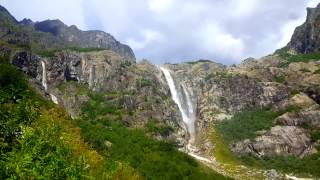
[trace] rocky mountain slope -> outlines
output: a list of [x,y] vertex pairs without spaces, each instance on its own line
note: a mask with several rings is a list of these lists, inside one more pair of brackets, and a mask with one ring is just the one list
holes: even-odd
[[115,52],[128,59],[135,60],[134,54],[132,50],[129,46],[122,44],[109,34],[102,31],[81,31],[74,25],[69,27],[63,23],[59,20],[48,20],[40,22],[33,22],[29,19],[25,19],[20,22],[17,21],[4,7],[0,7],[0,14],[1,18],[0,27],[0,34],[1,40],[8,42],[9,44],[13,44],[21,46],[28,46],[38,53],[44,50],[61,49],[70,47],[85,48],[98,48],[111,50]]
[[[306,176],[320,177],[317,169],[320,165],[319,159],[320,133],[320,61],[317,22],[320,17],[320,6],[314,9],[308,9],[307,22],[297,28],[288,46],[260,59],[248,58],[238,65],[230,67],[207,60],[202,60],[177,64],[166,64],[162,66],[169,70],[177,90],[184,94],[181,99],[184,107],[189,106],[188,102],[192,102],[196,112],[195,131],[195,140],[192,152],[200,159],[215,163],[215,168],[225,175],[240,179],[283,178],[285,173],[293,173]],[[190,133],[182,118],[180,107],[174,102],[165,76],[158,66],[152,64],[146,60],[136,62],[132,50],[127,46],[120,43],[109,34],[98,31],[81,31],[75,26],[67,26],[58,20],[49,20],[41,22],[33,22],[27,19],[19,22],[4,8],[0,6],[0,56],[9,59],[12,64],[28,76],[30,85],[42,95],[65,109],[69,115],[85,129],[84,136],[98,151],[109,155],[112,151],[103,151],[118,144],[114,139],[97,139],[104,135],[90,135],[98,130],[104,132],[108,138],[113,131],[123,133],[114,122],[118,122],[130,130],[135,129],[142,130],[148,137],[172,144],[181,150],[188,152]],[[143,160],[139,159],[140,155],[133,154],[131,158],[125,159],[134,168],[144,175],[148,166],[143,164],[149,157]],[[121,147],[134,146],[128,150],[136,148],[134,138],[132,142],[122,143],[116,153],[121,153]],[[278,169],[279,173],[270,172],[265,169]],[[191,101],[186,102],[186,93],[190,96]],[[149,149],[143,149],[144,153],[150,153]],[[91,132],[88,127],[97,128]],[[112,120],[112,125],[105,119]],[[243,165],[250,167],[243,170]],[[138,141],[141,136],[137,135]],[[120,134],[122,138],[126,135]]]

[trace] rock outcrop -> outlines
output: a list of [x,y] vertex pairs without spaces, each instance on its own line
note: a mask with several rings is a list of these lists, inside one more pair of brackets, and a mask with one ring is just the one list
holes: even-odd
[[[133,52],[129,46],[122,44],[118,41],[111,35],[102,31],[81,31],[74,25],[69,27],[59,20],[47,20],[40,22],[36,22],[33,26],[36,31],[47,32],[64,41],[71,44],[75,47],[92,48],[101,48],[111,50],[115,52],[128,59],[136,60]],[[32,24],[30,21],[28,24]]]
[[298,53],[307,53],[320,51],[320,4],[315,8],[308,8],[307,11],[307,18],[306,22],[302,25],[296,28],[296,29],[288,46],[289,47],[291,51]]
[[293,126],[277,126],[270,128],[272,129],[261,136],[259,136],[253,140],[246,140],[242,142],[235,144],[232,148],[234,152],[239,153],[251,153],[260,156],[288,155],[303,156],[315,150],[312,145],[310,137],[307,134],[305,129],[300,128]]
[[314,128],[320,128],[320,111],[318,110],[312,110],[310,111],[294,112],[290,112],[286,113],[279,117],[275,119],[275,121],[277,124],[281,124],[289,126],[306,126],[306,127],[310,126]]
[[232,149],[235,153],[242,154],[250,153],[259,156],[289,155],[293,155],[301,157],[312,154],[317,152],[316,146],[318,142],[315,142],[311,137],[311,132],[318,131],[320,128],[320,112],[319,105],[304,93],[300,93],[281,103],[283,107],[278,109],[284,109],[292,107],[297,108],[292,112],[287,112],[274,119],[275,126],[268,130],[261,131],[262,134],[257,132],[258,136],[254,139],[251,140],[247,139],[243,141],[233,144]]

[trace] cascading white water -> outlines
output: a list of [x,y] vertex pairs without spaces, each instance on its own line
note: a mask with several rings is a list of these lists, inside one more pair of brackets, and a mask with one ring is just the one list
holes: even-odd
[[192,143],[193,143],[195,134],[195,120],[196,118],[194,102],[193,104],[192,99],[188,90],[185,86],[180,84],[176,84],[171,75],[169,70],[163,67],[159,67],[163,73],[165,77],[171,92],[172,98],[174,101],[178,106],[180,113],[181,111],[182,118],[188,129],[189,135],[190,133],[189,146],[191,142]]
[[190,137],[189,141],[186,147],[186,149],[189,155],[201,161],[206,163],[210,163],[210,164],[215,162],[214,159],[210,158],[206,158],[201,156],[196,153],[197,149],[194,145],[195,135],[195,131],[196,109],[196,104],[192,97],[192,91],[189,91],[183,84],[175,83],[175,82],[171,75],[169,70],[163,67],[159,67],[163,73],[165,77],[171,92],[172,98],[174,101],[178,106],[180,113],[181,111],[182,117],[184,122],[187,126]]
[[44,88],[46,92],[48,88],[47,83],[47,78],[46,73],[47,75],[46,70],[46,66],[44,61],[41,61],[42,69],[42,85]]

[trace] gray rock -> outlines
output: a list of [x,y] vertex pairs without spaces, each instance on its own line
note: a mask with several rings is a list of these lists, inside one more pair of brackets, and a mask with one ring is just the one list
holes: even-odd
[[298,53],[304,53],[315,52],[320,50],[320,5],[319,5],[315,8],[308,8],[307,11],[307,18],[306,22],[302,25],[296,28],[295,32],[294,33],[288,46],[290,49]]
[[240,154],[247,153],[251,153],[260,156],[286,155],[293,155],[297,156],[309,154],[305,151],[311,152],[312,144],[309,135],[305,129],[300,128],[293,126],[276,126],[271,128],[271,130],[261,136],[256,137],[254,140],[246,140],[235,144],[232,148],[233,151]]
[[36,31],[46,32],[50,33],[56,37],[76,47],[91,48],[104,48],[115,52],[128,59],[135,60],[134,54],[132,50],[129,46],[122,44],[118,41],[111,35],[102,31],[81,31],[74,25],[69,27],[59,20],[45,20],[47,21],[37,22],[33,25]]
[[294,112],[289,113],[291,112],[286,113],[279,117],[275,119],[275,123],[288,126],[301,126],[315,128],[320,128],[320,111],[318,110],[314,110],[310,111]]

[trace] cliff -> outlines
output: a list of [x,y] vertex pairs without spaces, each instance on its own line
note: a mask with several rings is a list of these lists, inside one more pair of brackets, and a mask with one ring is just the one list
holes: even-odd
[[302,25],[296,28],[296,29],[288,45],[288,47],[292,50],[297,53],[307,53],[316,52],[320,50],[320,5],[319,5],[315,8],[308,8],[307,11],[307,15],[306,22]]

